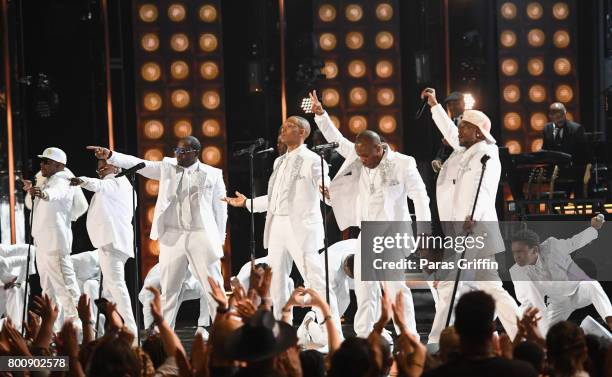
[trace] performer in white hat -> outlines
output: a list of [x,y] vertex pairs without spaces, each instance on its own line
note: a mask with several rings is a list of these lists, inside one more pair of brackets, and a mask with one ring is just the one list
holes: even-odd
[[76,221],[88,208],[87,202],[80,188],[70,186],[70,179],[74,177],[71,171],[65,167],[67,160],[66,154],[59,148],[52,147],[44,150],[42,154],[37,156],[41,159],[40,166],[41,170],[36,176],[36,187],[28,180],[24,180],[24,190],[28,192],[26,199],[26,206],[32,210],[32,235],[37,248],[36,258],[41,285],[43,292],[56,299],[62,311],[56,323],[57,326],[67,319],[72,319],[78,324],[77,304],[80,296],[80,292],[70,256],[73,237],[71,227],[71,221]]
[[[480,251],[479,258],[488,258],[494,261],[494,255],[505,250],[499,227],[495,224],[498,220],[495,205],[496,196],[501,173],[501,165],[495,140],[491,134],[491,122],[485,114],[476,110],[466,110],[458,128],[451,120],[443,107],[437,102],[434,88],[427,88],[421,93],[421,98],[427,98],[435,124],[453,149],[453,153],[443,164],[438,176],[436,194],[439,217],[443,227],[450,222],[462,223],[467,220],[496,225],[487,227],[490,232],[485,249]],[[497,271],[487,270],[487,276],[479,276],[478,281],[460,283],[466,283],[493,296],[496,302],[496,312],[507,333],[513,338],[517,332],[516,319],[518,308],[516,302],[503,287]],[[454,285],[454,279],[446,279],[437,283],[438,299],[436,305],[436,313],[428,343],[438,343],[440,334],[445,326]],[[473,218],[469,219],[474,204],[483,167],[481,161],[484,155],[489,155]]]
[[125,279],[124,269],[127,260],[134,257],[133,242],[133,230],[132,226],[133,208],[132,187],[126,176],[115,178],[120,169],[110,164],[105,160],[97,160],[97,172],[100,179],[85,177],[72,178],[71,184],[80,186],[95,193],[91,200],[91,204],[87,219],[87,229],[91,242],[99,251],[99,263],[103,276],[102,282],[104,291],[110,295],[109,300],[116,303],[119,314],[123,317],[125,324],[133,334],[137,334],[137,328]]

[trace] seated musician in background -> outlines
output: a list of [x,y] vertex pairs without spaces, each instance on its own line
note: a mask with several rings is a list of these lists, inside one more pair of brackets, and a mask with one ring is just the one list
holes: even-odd
[[[444,103],[446,110],[450,113],[450,117],[457,127],[462,119],[465,108],[464,96],[463,93],[455,91],[445,98]],[[431,163],[433,171],[438,174],[443,164],[453,151],[453,149],[443,138],[442,143],[437,151],[436,155]]]
[[582,190],[583,178],[585,171],[585,167],[588,162],[588,154],[584,127],[577,123],[567,119],[567,111],[565,107],[562,103],[556,102],[549,106],[549,116],[550,122],[546,124],[543,130],[543,150],[557,151],[572,155],[572,167],[564,169],[561,167],[560,179],[573,181],[573,183],[567,184],[559,183],[559,189],[567,192],[568,198],[572,190],[576,196],[582,196]]

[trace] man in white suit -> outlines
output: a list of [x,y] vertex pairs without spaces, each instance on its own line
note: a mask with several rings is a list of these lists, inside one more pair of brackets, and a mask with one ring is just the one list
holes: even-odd
[[29,275],[36,274],[35,261],[36,246],[25,244],[8,245],[0,244],[0,316],[5,315],[11,319],[16,328],[21,328],[25,289],[26,264],[27,260],[28,248],[30,248],[30,262]]
[[[529,229],[521,230],[512,236],[512,253],[516,263],[509,269],[515,288],[517,298],[521,304],[522,311],[529,307],[537,307],[540,311],[543,318],[541,329],[545,334],[549,327],[560,321],[567,320],[573,311],[592,304],[611,330],[612,328],[612,306],[609,298],[598,281],[592,280],[574,263],[571,254],[585,246],[598,237],[598,231],[602,228],[604,221],[596,216],[592,218],[590,227],[568,239],[558,239],[551,236],[541,243],[538,234]],[[544,301],[548,297],[548,306]]]
[[[147,161],[97,146],[87,147],[95,152],[97,158],[107,160],[109,164],[123,168],[129,168],[143,162],[146,166],[137,172],[145,177],[160,181],[158,197],[155,208],[150,238],[159,241],[160,249],[159,261],[161,273],[162,301],[164,316],[172,328],[175,324],[182,284],[185,280],[189,265],[208,296],[211,289],[207,279],[209,275],[222,286],[220,257],[224,256],[222,246],[224,242],[227,217],[227,204],[221,200],[226,196],[224,181],[221,170],[202,163],[197,159],[202,146],[195,137],[189,136],[180,140],[174,151],[176,158],[165,158],[161,161]],[[208,300],[210,313],[215,313],[217,306],[215,300]],[[198,332],[206,332],[200,326]]]
[[[304,142],[310,133],[310,125],[306,119],[296,116],[291,116],[282,124],[280,136],[281,140],[287,147],[287,152],[275,160],[274,169],[268,184],[268,194],[253,199],[253,211],[258,212],[267,212],[263,243],[268,250],[269,264],[272,268],[273,274],[270,290],[275,316],[279,321],[282,317],[282,308],[289,298],[286,289],[290,273],[290,260],[294,261],[306,284],[317,291],[321,296],[325,296],[325,285],[324,272],[319,260],[318,250],[323,248],[324,234],[320,205],[321,195],[319,191],[322,175],[328,182],[327,171],[322,172],[319,156],[308,149]],[[250,200],[236,191],[237,197],[226,199],[229,204],[236,207],[245,207],[250,211]],[[332,305],[332,320],[342,335],[339,316],[330,291],[330,301]],[[316,316],[320,324],[327,320],[319,310]]]
[[137,334],[137,328],[131,305],[131,301],[125,279],[124,267],[127,259],[134,257],[132,219],[133,215],[132,194],[132,187],[127,177],[114,178],[120,169],[110,164],[105,160],[97,160],[97,172],[100,179],[86,177],[82,176],[71,180],[71,185],[79,185],[85,189],[95,193],[92,197],[86,224],[91,243],[99,250],[99,264],[103,278],[103,290],[109,294],[109,300],[116,303],[119,314],[123,317],[125,324],[132,333]]
[[42,155],[37,156],[41,159],[40,166],[41,170],[36,179],[37,186],[33,186],[30,181],[24,180],[24,190],[28,192],[26,199],[26,206],[32,209],[32,233],[37,249],[36,261],[43,293],[55,298],[61,309],[61,314],[58,318],[56,325],[62,324],[65,319],[71,319],[78,324],[78,314],[76,309],[80,295],[70,255],[72,246],[72,238],[71,222],[76,220],[87,210],[88,204],[80,188],[70,186],[70,179],[75,176],[65,167],[67,160],[66,154],[60,149],[52,147],[44,150]]
[[[350,226],[361,226],[361,221],[411,221],[407,198],[411,199],[414,203],[417,220],[421,222],[431,222],[431,214],[429,208],[429,200],[424,183],[417,169],[414,158],[392,151],[387,144],[382,143],[379,136],[374,131],[365,131],[358,135],[354,143],[345,138],[334,125],[313,91],[310,96],[313,103],[312,107],[317,125],[328,142],[337,142],[339,146],[337,152],[346,159],[329,186],[330,201],[339,226],[342,231]],[[366,338],[371,331],[376,320],[376,294],[380,288],[378,282],[361,280],[361,252],[360,247],[356,250],[355,265],[355,292],[357,300],[357,312],[355,318],[355,330],[358,336]],[[401,292],[406,306],[405,321],[413,333],[417,333],[411,292],[403,280],[385,283],[390,297],[394,297]]]
[[[478,258],[488,258],[493,261],[496,253],[503,252],[505,248],[497,223],[498,219],[495,206],[495,202],[501,171],[501,166],[495,139],[490,134],[491,124],[489,118],[482,112],[475,110],[466,110],[458,127],[451,120],[443,107],[437,102],[434,89],[426,88],[420,96],[427,99],[431,109],[433,120],[445,139],[453,149],[453,153],[443,164],[438,176],[436,193],[439,217],[443,227],[450,222],[462,223],[466,221],[479,223],[487,229],[472,233],[488,233],[486,247],[479,251]],[[462,282],[476,289],[482,290],[493,296],[496,302],[496,313],[509,336],[513,339],[517,331],[516,318],[518,307],[515,301],[503,287],[497,271],[487,270],[474,282]],[[437,283],[436,315],[429,338],[429,343],[438,343],[440,334],[445,326],[455,279],[446,279]],[[489,156],[473,217],[470,218],[478,188],[478,184],[483,167],[481,161],[484,155]],[[459,231],[454,228],[453,235]]]

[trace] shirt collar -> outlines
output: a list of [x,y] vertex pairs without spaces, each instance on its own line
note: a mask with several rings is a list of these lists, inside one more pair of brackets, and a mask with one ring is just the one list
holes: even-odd
[[198,170],[199,165],[199,161],[197,161],[188,167],[184,167],[177,164],[177,166],[178,168],[191,173],[197,170]]
[[300,146],[289,152],[288,150],[285,154],[286,158],[290,158],[296,156],[302,149],[306,148],[306,144],[301,144]]

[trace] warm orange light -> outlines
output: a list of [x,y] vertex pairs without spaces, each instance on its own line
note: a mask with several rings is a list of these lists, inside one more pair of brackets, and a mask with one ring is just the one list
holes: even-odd
[[361,106],[359,105],[364,105],[367,101],[367,94],[366,90],[362,87],[356,87],[352,89],[351,89],[349,93],[349,99],[351,103],[351,104]]
[[325,106],[334,107],[338,105],[340,98],[339,92],[335,89],[331,88],[327,89],[324,89],[322,93],[322,99],[323,103]]
[[153,33],[148,33],[144,35],[143,36],[141,40],[141,45],[144,50],[150,52],[156,51],[159,47],[159,39],[157,35]]
[[517,14],[517,10],[516,5],[510,2],[503,3],[500,9],[502,17],[508,20],[514,19],[515,18]]
[[573,90],[571,86],[563,84],[558,86],[555,93],[558,101],[565,103],[571,102],[573,98]]
[[148,245],[149,251],[152,256],[159,256],[160,250],[159,245],[157,240],[153,240],[149,239],[148,241]]
[[567,75],[571,73],[572,67],[570,60],[566,58],[559,58],[555,60],[554,65],[554,69],[555,73],[561,76],[563,76]]
[[366,65],[364,61],[362,60],[354,60],[350,62],[349,61],[348,69],[349,75],[355,78],[359,78],[364,76],[366,72]]
[[330,60],[326,60],[322,69],[322,72],[325,74],[327,79],[332,79],[336,77],[338,73],[338,67],[336,63],[334,61]]
[[508,112],[504,117],[504,128],[510,131],[515,131],[521,128],[522,124],[522,120],[520,115],[518,113],[514,112]]
[[393,35],[389,32],[385,31],[382,31],[376,34],[376,46],[381,49],[389,49],[393,47],[394,41]]
[[541,85],[537,84],[530,87],[529,92],[529,97],[532,101],[536,103],[540,103],[545,101],[547,97],[547,93],[545,88]]
[[348,21],[355,22],[360,20],[363,16],[363,10],[361,6],[357,4],[351,4],[346,7],[345,15]]
[[332,122],[337,129],[340,129],[340,121],[338,117],[334,115],[331,115],[330,118]]
[[378,77],[383,78],[388,78],[392,76],[393,72],[393,63],[388,60],[380,60],[376,65],[376,66],[375,70]]
[[199,45],[202,51],[208,52],[212,52],[216,50],[218,46],[218,41],[215,35],[214,35],[210,33],[205,33],[200,36],[199,41]]
[[515,76],[518,71],[518,64],[517,60],[513,58],[508,58],[510,59],[505,59],[503,60],[501,65],[501,69],[504,75],[509,76]]
[[376,8],[376,16],[378,20],[383,21],[389,21],[393,16],[393,8],[390,4],[386,3],[380,3]]
[[380,105],[387,106],[392,105],[395,99],[395,95],[393,90],[389,88],[382,88],[384,89],[380,89],[377,93],[377,101]]
[[220,104],[220,96],[218,92],[213,90],[210,90],[203,93],[201,101],[203,106],[207,109],[212,110],[218,108]]
[[156,21],[158,17],[158,11],[156,6],[152,4],[143,4],[139,9],[139,15],[140,19],[144,22],[150,23]]
[[218,147],[214,146],[208,146],[203,149],[202,154],[202,161],[207,164],[210,165],[214,166],[218,165],[221,161],[222,156],[221,151]]
[[147,221],[150,225],[152,223],[154,216],[154,214],[155,206],[150,206],[147,208],[146,215]]
[[145,189],[146,193],[150,196],[155,196],[158,194],[159,186],[159,182],[158,180],[154,180],[150,179],[152,180],[147,180],[145,184]]
[[190,102],[190,95],[187,91],[182,89],[177,89],[179,90],[174,90],[171,95],[171,101],[173,106],[177,108],[184,108],[188,106]]
[[500,38],[500,42],[503,46],[507,48],[514,47],[516,43],[517,39],[516,35],[513,31],[507,30],[506,30],[501,33]]
[[201,21],[208,23],[214,22],[217,18],[217,11],[215,7],[207,4],[200,7],[199,12],[199,16]]
[[207,119],[202,123],[202,127],[201,128],[204,135],[204,136],[211,137],[215,137],[219,136],[221,129],[221,127],[219,121],[215,119]]
[[540,29],[533,29],[529,31],[527,39],[530,46],[535,47],[540,47],[544,45],[545,41],[545,36],[544,32]]
[[559,30],[554,33],[553,37],[553,41],[554,45],[558,48],[565,48],[569,46],[570,42],[570,38],[569,33],[565,30]]
[[214,62],[210,61],[206,61],[208,62],[203,62],[200,66],[200,73],[202,77],[203,78],[207,80],[211,80],[216,79],[219,73],[219,69],[218,65]]
[[176,79],[185,79],[189,74],[189,67],[186,62],[182,61],[176,61],[171,64],[170,73],[171,71],[171,76]]
[[379,120],[379,128],[383,133],[387,133],[388,134],[392,133],[396,130],[397,126],[397,123],[395,117],[390,115],[384,115],[386,116],[382,116]]
[[533,76],[541,76],[544,71],[544,64],[542,59],[538,58],[533,58],[528,61],[528,72]]
[[158,148],[153,148],[146,150],[144,154],[144,159],[154,161],[161,161],[163,158],[163,153],[162,149]]
[[144,63],[141,69],[141,75],[144,80],[151,82],[157,81],[160,78],[161,74],[161,70],[158,64],[153,62]]
[[536,152],[541,150],[543,145],[543,139],[541,138],[536,138],[538,139],[534,139],[531,143],[531,150],[532,152]]
[[362,47],[364,42],[363,34],[359,32],[349,32],[346,36],[345,42],[348,48],[353,50],[358,49]]
[[533,20],[537,20],[541,18],[543,14],[543,10],[542,5],[536,2],[533,2],[527,5],[527,14],[529,18]]
[[568,111],[566,114],[566,118],[571,121],[574,121],[575,120],[573,115],[572,113]]
[[553,5],[553,15],[556,19],[560,20],[564,20],[568,17],[570,12],[569,9],[568,4],[563,2],[558,2]]
[[176,22],[180,22],[184,20],[186,16],[186,11],[184,6],[180,4],[173,4],[169,6],[168,11],[168,16],[171,21]]
[[163,125],[160,121],[156,120],[150,120],[146,122],[145,123],[143,127],[143,132],[146,138],[151,139],[157,139],[161,138],[162,135],[163,137],[164,129]]
[[503,96],[505,101],[509,103],[515,103],[519,101],[520,97],[520,90],[518,86],[513,84],[505,87],[503,91]]
[[145,94],[143,98],[143,105],[146,110],[151,111],[155,111],[160,109],[162,105],[162,101],[161,97],[158,93],[152,92],[150,92]]
[[178,120],[174,125],[174,133],[177,138],[184,138],[188,136],[192,135],[192,126],[190,121],[186,119],[181,119],[183,120]]
[[321,48],[326,51],[330,51],[334,49],[336,46],[337,42],[336,37],[334,34],[330,33],[322,33],[319,39],[319,43]]
[[188,49],[189,47],[189,40],[186,34],[182,33],[178,33],[172,35],[170,43],[173,50],[178,52],[182,52]]
[[319,7],[319,11],[318,14],[321,21],[325,22],[329,22],[333,21],[336,17],[336,9],[333,5],[329,4],[324,4]]
[[367,128],[367,120],[364,116],[358,115],[350,117],[349,122],[349,127],[350,131],[356,134],[357,134],[363,131]]
[[548,120],[546,114],[541,112],[531,114],[530,123],[532,130],[537,131],[541,131],[545,128],[544,127]]
[[521,149],[521,145],[518,141],[514,140],[510,140],[505,143],[505,146],[509,149],[509,153],[512,154],[517,154],[521,153],[522,147]]

